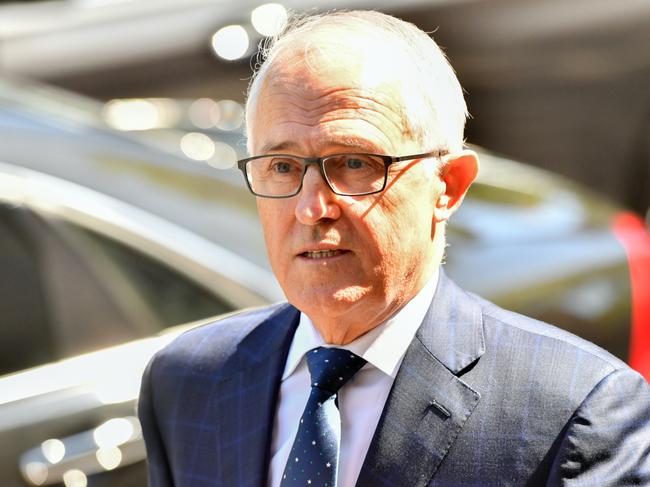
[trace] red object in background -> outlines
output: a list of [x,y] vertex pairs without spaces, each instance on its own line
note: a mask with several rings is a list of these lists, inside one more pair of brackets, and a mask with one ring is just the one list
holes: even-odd
[[632,318],[629,355],[629,365],[643,375],[650,383],[650,234],[639,217],[635,213],[619,213],[614,219],[612,226],[613,232],[624,247],[627,254],[631,284],[632,306],[631,312]]

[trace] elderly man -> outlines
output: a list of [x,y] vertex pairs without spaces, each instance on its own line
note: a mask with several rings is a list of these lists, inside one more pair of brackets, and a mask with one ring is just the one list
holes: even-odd
[[251,84],[246,113],[251,157],[238,164],[256,198],[271,265],[289,302],[245,312],[184,334],[152,360],[144,377],[139,411],[147,447],[152,486],[295,486],[640,485],[650,485],[650,393],[647,383],[623,363],[597,347],[563,331],[501,309],[456,287],[440,270],[445,244],[445,222],[459,206],[478,169],[477,154],[462,148],[466,109],[459,83],[441,51],[427,35],[410,24],[377,12],[339,12],[294,21],[263,54],[265,58]]

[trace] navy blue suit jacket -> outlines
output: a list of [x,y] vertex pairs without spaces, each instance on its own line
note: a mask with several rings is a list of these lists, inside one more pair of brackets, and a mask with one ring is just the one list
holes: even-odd
[[[459,288],[441,273],[436,295],[402,362],[361,470],[357,486],[564,486],[650,485],[650,390],[643,378],[609,353],[564,331],[499,308]],[[282,304],[247,312],[187,332],[155,356],[144,374],[139,411],[147,447],[151,486],[264,486],[267,480],[272,430],[280,381],[288,351],[300,314],[292,305]]]

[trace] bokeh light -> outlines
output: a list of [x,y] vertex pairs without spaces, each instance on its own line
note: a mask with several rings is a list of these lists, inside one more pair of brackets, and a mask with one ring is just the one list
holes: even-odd
[[117,446],[127,442],[133,437],[136,431],[132,420],[125,418],[112,418],[96,428],[93,433],[93,438],[97,446],[101,448],[108,448]]
[[209,129],[215,126],[219,122],[221,115],[219,105],[213,100],[209,98],[200,98],[192,102],[188,110],[188,116],[192,124],[198,128],[205,129]]
[[224,99],[217,102],[218,109],[220,115],[215,125],[218,129],[226,131],[233,131],[239,129],[242,125],[244,121],[244,109],[241,104],[233,100]]
[[30,462],[25,466],[24,471],[25,475],[32,484],[37,485],[41,485],[45,483],[47,479],[48,475],[48,467],[44,464],[40,462]]
[[235,60],[244,56],[248,50],[250,42],[247,31],[240,25],[230,25],[220,29],[213,35],[211,44],[214,51],[219,57],[228,60]]
[[186,156],[194,160],[201,161],[206,161],[213,157],[215,150],[215,145],[211,138],[204,134],[196,132],[191,132],[186,134],[181,138],[180,147],[183,153]]
[[234,148],[225,143],[216,141],[214,144],[214,153],[212,157],[206,161],[207,164],[217,169],[228,169],[234,166],[237,161],[237,154]]
[[179,117],[179,109],[176,101],[168,98],[149,98],[147,99],[114,99],[106,103],[103,110],[103,116],[107,123],[114,128],[125,131],[144,130],[171,126],[176,123]]
[[66,450],[64,443],[60,440],[56,439],[48,439],[41,444],[41,450],[46,460],[52,464],[55,464],[59,462],[64,458]]
[[66,487],[87,487],[87,477],[83,471],[76,469],[72,469],[67,471],[63,475],[63,482]]
[[275,36],[285,27],[288,17],[286,8],[282,5],[277,3],[267,3],[254,9],[251,14],[251,21],[254,28],[261,34],[265,36]]
[[109,448],[101,448],[97,450],[96,455],[97,460],[100,465],[106,470],[112,470],[118,467],[121,462],[123,457],[120,448],[116,447],[111,447]]

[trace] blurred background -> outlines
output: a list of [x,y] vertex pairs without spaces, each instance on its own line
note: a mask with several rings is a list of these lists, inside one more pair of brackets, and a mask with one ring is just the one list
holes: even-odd
[[[397,15],[430,32],[446,51],[466,91],[472,118],[468,126],[467,140],[498,152],[566,175],[645,215],[650,204],[650,3],[645,0],[614,2],[607,0],[506,0],[306,1],[292,0],[260,9],[261,2],[250,1],[188,0],[61,0],[7,4],[0,12],[0,71],[41,80],[109,102],[105,116],[119,128],[138,129],[136,121],[120,125],[118,113],[141,111],[141,127],[177,124],[187,113],[192,101],[204,98],[242,102],[250,72],[251,58],[261,37],[280,25],[285,9],[315,11],[333,8],[375,8]],[[113,101],[126,98],[177,99],[181,107],[165,99],[127,106]],[[204,128],[208,122],[202,119],[195,128]],[[160,111],[160,117],[153,123],[153,111]]]
[[422,0],[240,1],[213,0],[54,0],[0,2],[0,486],[133,487],[146,485],[145,451],[135,410],[142,371],[153,354],[185,329],[211,320],[213,316],[283,299],[267,262],[255,205],[234,165],[245,153],[242,104],[259,42],[282,27],[289,11],[316,12],[337,8],[375,8],[410,21],[429,32],[446,51],[464,87],[471,115],[466,138],[480,153],[482,173],[447,229],[450,246],[444,270],[461,285],[507,308],[556,324],[600,345],[650,378],[650,4],[647,0]]

